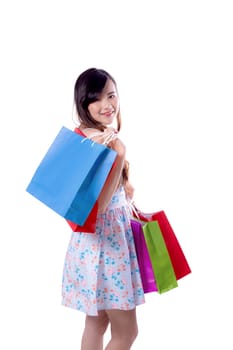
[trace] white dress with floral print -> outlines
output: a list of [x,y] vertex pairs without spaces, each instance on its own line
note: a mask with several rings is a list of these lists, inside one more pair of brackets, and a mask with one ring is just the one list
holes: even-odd
[[98,310],[115,309],[126,310],[130,310],[145,302],[143,289],[135,249],[132,231],[130,224],[130,214],[123,186],[120,186],[114,195],[107,209],[104,214],[98,214],[96,229],[96,233],[91,233],[73,232],[70,241],[65,259],[62,284],[62,303],[63,305],[83,312],[93,316],[98,315]]

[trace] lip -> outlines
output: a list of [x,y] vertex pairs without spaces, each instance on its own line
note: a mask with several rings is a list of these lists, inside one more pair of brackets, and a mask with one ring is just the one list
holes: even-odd
[[109,112],[103,113],[101,114],[107,117],[111,117],[113,115],[114,111]]

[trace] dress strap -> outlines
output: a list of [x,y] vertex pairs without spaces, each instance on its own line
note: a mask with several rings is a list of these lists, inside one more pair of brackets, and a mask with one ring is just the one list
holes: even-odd
[[82,136],[86,137],[86,136],[77,126],[74,130],[74,132],[75,132],[81,135]]

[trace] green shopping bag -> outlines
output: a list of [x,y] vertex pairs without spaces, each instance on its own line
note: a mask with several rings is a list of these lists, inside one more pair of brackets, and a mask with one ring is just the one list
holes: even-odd
[[144,235],[148,251],[151,261],[158,291],[161,294],[170,290],[178,286],[176,277],[170,257],[159,225],[157,221],[152,221],[144,224],[142,228],[143,228]]

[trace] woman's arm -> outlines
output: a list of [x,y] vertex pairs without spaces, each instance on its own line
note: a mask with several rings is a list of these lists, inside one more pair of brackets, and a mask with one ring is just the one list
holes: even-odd
[[[121,179],[123,169],[125,162],[125,157],[126,149],[124,145],[121,140],[117,136],[117,132],[115,138],[109,142],[107,146],[116,151],[117,155],[114,163],[105,183],[99,196],[98,201],[98,209],[100,213],[103,213],[108,205],[112,197],[118,186]],[[106,129],[104,132],[99,132],[101,131],[91,128],[85,128],[81,130],[86,136],[94,141],[99,143],[103,143],[106,138],[108,134],[116,131],[111,127]]]
[[124,184],[125,194],[126,192],[126,197],[131,201],[133,200],[134,192],[135,189],[134,188],[130,182],[128,181],[130,180],[126,180]]
[[124,167],[126,150],[124,145],[121,140],[117,138],[110,142],[109,146],[117,152],[117,154],[116,159],[110,172],[98,199],[98,203],[99,213],[103,213],[107,207],[112,197],[118,186],[121,179],[123,167]]

